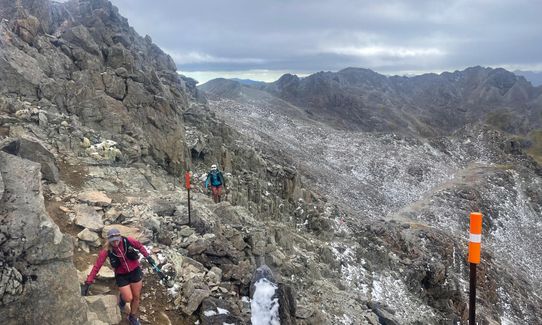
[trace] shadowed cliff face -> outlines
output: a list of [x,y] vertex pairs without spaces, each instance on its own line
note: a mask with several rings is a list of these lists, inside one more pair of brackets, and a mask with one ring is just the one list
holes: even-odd
[[468,123],[476,121],[492,124],[507,132],[525,133],[542,125],[541,115],[542,109],[542,89],[534,87],[523,78],[503,69],[475,67],[451,73],[429,74],[413,77],[387,77],[366,69],[348,68],[335,73],[329,72],[320,72],[301,79],[292,75],[285,75],[275,82],[263,85],[256,86],[304,109],[315,119],[325,121],[334,126],[354,130],[408,133],[406,134],[435,135],[448,134]]
[[[173,167],[189,162],[184,137],[182,114],[194,89],[191,85],[187,85],[177,74],[173,60],[156,46],[148,35],[144,38],[138,35],[110,2],[103,0],[75,1],[59,3],[44,0],[12,1],[2,0],[0,13],[2,20],[0,27],[0,70],[3,76],[0,82],[0,93],[9,100],[15,98],[38,105],[42,109],[51,112],[77,116],[83,124],[103,132],[105,136],[119,143],[127,153],[125,160],[134,161],[151,158],[166,167]],[[6,111],[15,110],[6,104],[2,109]]]

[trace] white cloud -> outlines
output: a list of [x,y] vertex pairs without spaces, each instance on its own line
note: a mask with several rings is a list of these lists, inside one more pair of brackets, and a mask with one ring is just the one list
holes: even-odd
[[398,58],[416,57],[425,56],[441,56],[446,54],[446,52],[437,48],[409,48],[401,47],[379,46],[365,46],[361,47],[349,46],[339,47],[325,49],[324,52],[343,55],[347,55],[365,57],[378,57],[380,56]]
[[256,58],[252,58],[234,57],[236,58],[220,57],[214,56],[206,53],[195,51],[184,52],[172,50],[164,49],[164,53],[165,52],[170,55],[177,64],[181,64],[208,63],[235,63],[254,64],[258,64],[265,63],[267,60]]

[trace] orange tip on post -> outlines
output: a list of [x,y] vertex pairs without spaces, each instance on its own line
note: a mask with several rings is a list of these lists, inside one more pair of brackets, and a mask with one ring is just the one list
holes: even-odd
[[190,173],[188,170],[185,174],[185,185],[187,190],[191,189],[190,188]]
[[482,214],[478,212],[472,212],[470,215],[470,228],[469,247],[468,262],[476,264],[480,263],[481,240],[482,226]]

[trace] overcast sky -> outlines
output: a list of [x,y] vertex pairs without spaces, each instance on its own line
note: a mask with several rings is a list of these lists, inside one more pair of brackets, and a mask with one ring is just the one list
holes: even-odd
[[451,71],[477,65],[536,71],[542,71],[542,0],[422,0],[418,1],[318,0],[217,0],[213,1],[143,0],[111,0],[141,35],[149,34],[155,43],[173,57],[180,72],[203,82],[218,76],[248,78],[267,81],[273,81],[286,72],[304,75],[320,71],[335,71],[351,66],[369,68],[382,74],[417,74],[427,72]]

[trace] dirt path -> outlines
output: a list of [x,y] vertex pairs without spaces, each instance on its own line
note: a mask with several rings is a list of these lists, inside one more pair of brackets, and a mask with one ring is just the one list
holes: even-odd
[[[197,318],[193,317],[185,317],[180,311],[176,310],[167,293],[167,288],[158,282],[158,278],[147,266],[145,262],[141,262],[145,274],[142,295],[142,300],[140,308],[141,324],[166,325],[176,324],[183,325],[194,324]],[[76,225],[70,221],[69,212],[65,206],[70,204],[69,199],[65,198],[61,201],[57,201],[52,197],[45,196],[45,205],[47,212],[51,218],[58,226],[63,233],[76,238],[78,233],[85,228]],[[61,180],[75,190],[75,194],[81,189],[86,179],[88,169],[83,165],[71,165],[59,159],[60,175]],[[90,247],[90,253],[87,253],[77,246],[74,249],[73,263],[78,270],[85,270],[94,263],[101,248],[96,248]],[[97,279],[91,288],[90,292],[95,294],[102,293],[118,295],[118,288],[116,287],[114,279]],[[126,319],[127,315],[123,313],[123,319],[119,324],[126,325],[130,325]],[[112,195],[113,199],[122,197],[120,195]]]
[[495,166],[491,166],[478,163],[471,163],[464,168],[456,172],[451,179],[440,184],[424,194],[424,195],[420,200],[416,201],[390,215],[385,219],[398,221],[410,224],[417,224],[423,226],[429,226],[422,222],[422,221],[410,218],[408,216],[424,210],[424,208],[430,205],[432,197],[437,193],[444,190],[451,189],[463,186],[476,187],[488,171],[489,170],[503,167]]

